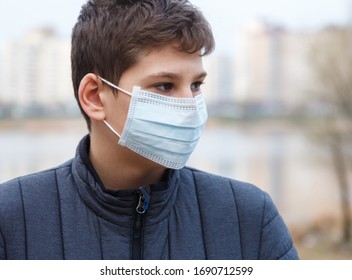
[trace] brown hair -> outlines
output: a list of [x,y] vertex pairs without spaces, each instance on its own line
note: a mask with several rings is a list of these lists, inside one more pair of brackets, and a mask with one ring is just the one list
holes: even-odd
[[76,24],[73,29],[72,36],[71,62],[72,70],[72,78],[75,97],[90,129],[90,120],[81,107],[78,97],[78,90],[80,82],[87,73],[95,73],[117,84],[123,72],[137,62],[140,57],[148,51],[174,42],[180,51],[192,53],[201,51],[203,55],[211,52],[214,48],[214,40],[210,26],[200,11],[187,0],[89,0],[82,8]]

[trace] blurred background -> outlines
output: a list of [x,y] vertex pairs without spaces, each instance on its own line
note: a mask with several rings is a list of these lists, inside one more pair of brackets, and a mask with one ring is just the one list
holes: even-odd
[[[252,0],[240,1],[216,0],[193,0],[192,3],[201,9],[212,25],[217,45],[216,52],[203,60],[208,76],[203,89],[207,99],[210,118],[206,130],[188,164],[206,171],[253,183],[270,194],[278,207],[291,232],[302,259],[352,259],[352,185],[352,0]],[[62,0],[0,1],[0,183],[15,177],[55,166],[74,156],[77,143],[87,132],[86,125],[81,117],[73,95],[70,77],[70,34],[84,0]]]

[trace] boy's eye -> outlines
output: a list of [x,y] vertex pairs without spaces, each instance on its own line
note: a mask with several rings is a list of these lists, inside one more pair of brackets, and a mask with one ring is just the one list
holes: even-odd
[[172,89],[173,85],[170,83],[165,83],[157,85],[154,87],[161,91],[168,91]]
[[192,84],[191,87],[192,91],[200,91],[201,85],[205,84],[202,82],[196,82]]

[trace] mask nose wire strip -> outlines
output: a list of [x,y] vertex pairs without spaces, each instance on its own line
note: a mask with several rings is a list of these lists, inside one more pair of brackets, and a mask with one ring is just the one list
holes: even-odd
[[120,138],[121,138],[120,134],[118,134],[114,128],[105,120],[103,120],[103,121],[111,131],[115,134]]
[[131,96],[133,95],[129,92],[123,89],[118,87],[112,83],[105,79],[99,76],[98,75],[99,79],[100,79],[107,84],[112,87],[129,95],[130,96]]

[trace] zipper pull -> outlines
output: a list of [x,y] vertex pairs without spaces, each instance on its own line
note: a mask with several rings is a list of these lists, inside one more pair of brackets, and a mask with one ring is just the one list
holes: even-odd
[[144,194],[143,191],[140,191],[139,195],[139,199],[138,204],[136,208],[137,213],[142,214],[144,214],[148,209],[149,205],[148,200]]

